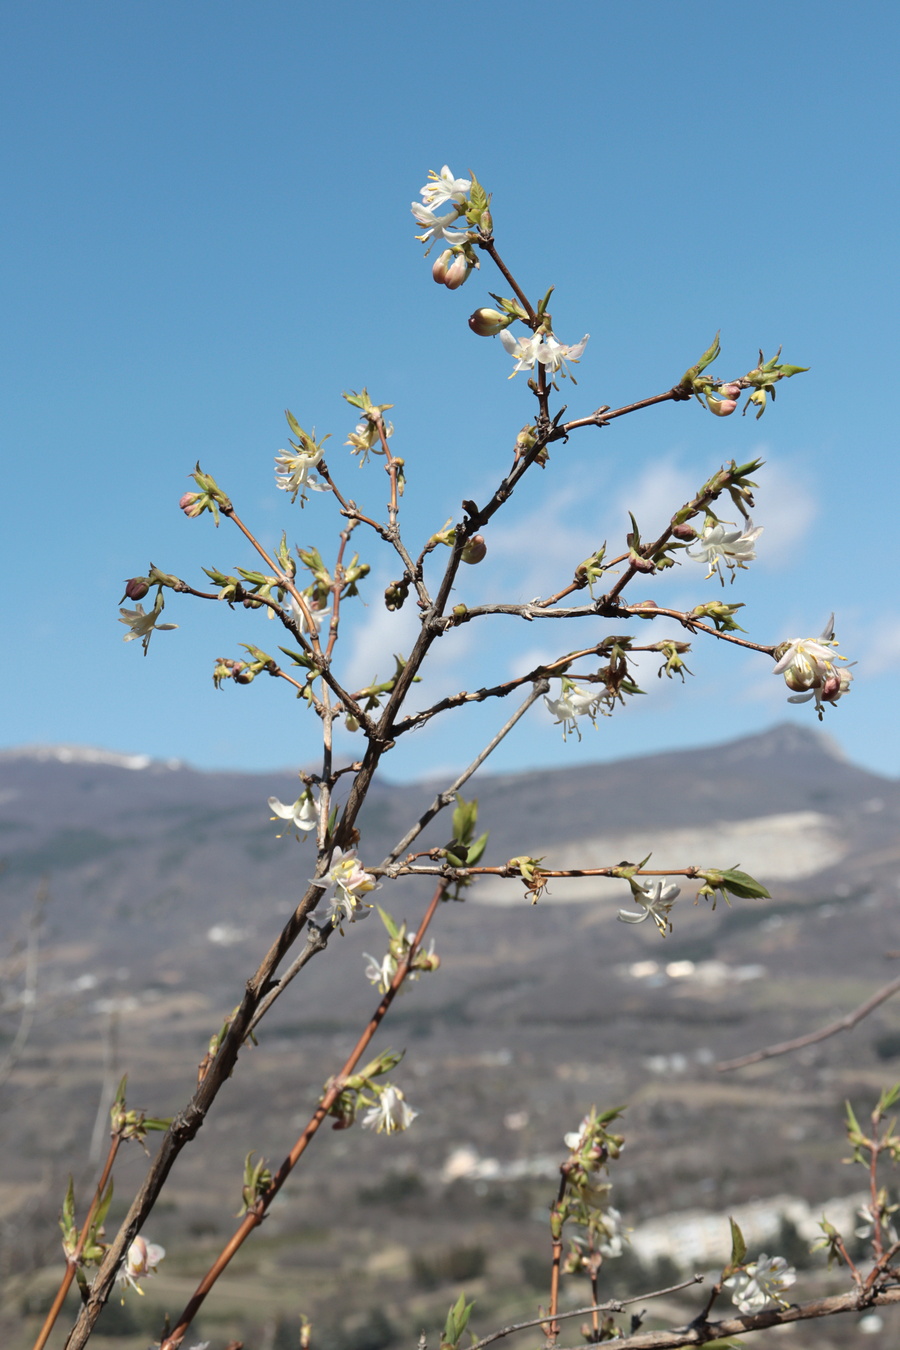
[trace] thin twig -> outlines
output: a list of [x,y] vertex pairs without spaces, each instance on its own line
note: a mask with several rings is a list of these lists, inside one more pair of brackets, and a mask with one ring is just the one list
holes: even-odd
[[[606,1302],[564,1312],[557,1313],[557,1320],[560,1321],[599,1312],[617,1312],[634,1303],[670,1295],[704,1282],[703,1275],[696,1274],[691,1278],[673,1286],[640,1295],[618,1300],[611,1300]],[[522,1330],[541,1325],[547,1321],[547,1315],[510,1325],[474,1342],[467,1350],[478,1350],[502,1338]]]
[[775,1044],[739,1058],[717,1063],[716,1071],[723,1072],[741,1068],[771,1058],[786,1054],[828,1038],[853,1027],[900,990],[900,976],[883,987],[855,1010],[823,1028],[788,1041]]
[[457,792],[481,766],[541,694],[545,693],[549,687],[547,681],[538,679],[528,696],[492,739],[450,786],[437,795],[433,802],[383,861],[382,868],[387,869],[394,863],[439,812],[453,801]]

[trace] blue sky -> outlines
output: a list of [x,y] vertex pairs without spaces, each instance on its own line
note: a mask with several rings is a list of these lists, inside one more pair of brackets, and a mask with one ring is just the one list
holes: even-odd
[[[203,767],[262,768],[311,760],[314,722],[273,680],[213,691],[213,657],[238,654],[240,641],[277,645],[261,616],[172,598],[165,614],[180,628],[154,637],[147,660],[116,621],[123,579],[155,564],[196,582],[202,565],[252,565],[234,529],[186,519],[176,506],[198,457],[263,537],[333,548],[332,501],[314,496],[303,513],[273,488],[273,454],[286,443],[282,408],[333,437],[329,463],[349,492],[383,515],[381,467],[360,470],[341,445],[354,423],[340,391],[365,385],[392,413],[410,481],[401,521],[414,546],[498,482],[533,399],[497,341],[473,337],[465,318],[499,283],[486,269],[453,294],[433,284],[408,210],[430,168],[474,169],[493,195],[497,246],[531,295],[555,284],[554,327],[564,342],[592,334],[574,387],[561,390],[573,416],[665,390],[722,328],[721,374],[738,375],[777,348],[811,372],[786,383],[763,419],[713,419],[696,404],[662,406],[570,439],[522,488],[488,534],[489,558],[463,579],[459,599],[522,599],[563,586],[587,551],[622,537],[630,505],[648,534],[725,459],[764,455],[755,519],[765,527],[757,560],[726,596],[744,602],[748,635],[765,642],[818,633],[833,608],[842,651],[858,661],[852,695],[828,713],[825,726],[852,758],[889,775],[900,773],[900,732],[892,701],[900,652],[900,602],[894,582],[897,154],[896,7],[803,0],[789,7],[647,3],[459,3],[446,12],[418,4],[204,3],[36,3],[6,8],[2,23],[5,233],[2,423],[5,448],[5,744],[68,741],[183,758]],[[788,706],[768,660],[700,642],[684,690],[643,671],[648,696],[567,746],[543,709],[497,755],[501,770],[627,755],[747,734],[784,719],[815,725],[812,708]],[[593,621],[559,640],[544,626],[497,619],[447,639],[424,695],[506,679],[530,659],[603,636]],[[409,648],[411,612],[388,616],[379,595],[397,569],[358,531],[372,574],[344,634],[345,670],[359,684],[391,668],[390,651]],[[398,779],[442,771],[474,755],[506,710],[489,703],[406,739],[386,767]],[[688,606],[719,593],[696,563],[634,592]]]

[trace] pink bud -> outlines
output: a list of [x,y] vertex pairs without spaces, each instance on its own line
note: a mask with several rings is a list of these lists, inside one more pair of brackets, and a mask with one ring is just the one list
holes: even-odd
[[722,417],[727,416],[733,413],[737,406],[737,401],[733,398],[718,399],[712,396],[708,396],[707,401],[709,409],[714,415]]
[[446,249],[438,256],[433,264],[432,271],[432,276],[436,283],[441,284],[445,284],[450,263],[453,257],[452,250]]
[[468,277],[470,269],[468,261],[464,254],[458,254],[447,270],[445,284],[447,288],[453,290],[461,287]]
[[683,523],[672,527],[671,532],[675,538],[685,541],[693,540],[697,537],[695,529],[687,523]]
[[720,398],[730,400],[739,398],[742,392],[741,387],[737,382],[731,382],[724,385],[719,386],[718,391]]
[[201,514],[202,508],[199,506],[200,494],[193,492],[187,492],[179,499],[179,506],[187,516],[193,518]]
[[140,601],[147,595],[150,589],[149,582],[144,578],[140,577],[136,577],[127,580],[125,584],[125,597],[135,601]]
[[636,571],[642,573],[652,573],[655,569],[653,562],[632,552],[629,557],[629,565]]
[[820,696],[823,701],[835,701],[836,697],[840,697],[841,687],[841,681],[840,674],[836,672],[828,677],[821,688]]
[[462,551],[461,556],[461,560],[466,563],[474,565],[481,562],[486,555],[487,549],[484,538],[480,534],[476,534],[467,542]]

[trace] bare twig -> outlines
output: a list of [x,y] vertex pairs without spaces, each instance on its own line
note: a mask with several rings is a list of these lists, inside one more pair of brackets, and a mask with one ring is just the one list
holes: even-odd
[[[611,1300],[604,1303],[557,1313],[556,1318],[560,1321],[599,1312],[617,1312],[631,1304],[669,1295],[702,1283],[704,1279],[703,1275],[696,1274],[689,1279],[675,1285],[640,1295],[620,1300]],[[474,1342],[467,1350],[478,1350],[502,1338],[519,1331],[542,1325],[547,1319],[545,1315],[540,1317],[508,1326]]]
[[823,1040],[853,1027],[900,990],[900,976],[883,987],[855,1010],[818,1030],[790,1040],[772,1045],[735,1059],[717,1063],[716,1068],[720,1073],[744,1067],[771,1058],[786,1054]]
[[545,693],[549,687],[546,681],[538,679],[529,695],[479,754],[451,785],[436,796],[433,802],[384,860],[381,867],[387,871],[436,815],[453,801],[457,792],[486,760],[541,694]]

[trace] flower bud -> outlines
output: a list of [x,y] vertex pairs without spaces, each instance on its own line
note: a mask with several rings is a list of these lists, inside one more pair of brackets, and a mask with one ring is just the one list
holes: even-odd
[[722,417],[727,416],[733,413],[737,407],[737,403],[736,399],[730,398],[718,398],[709,393],[706,400],[709,409],[714,415]]
[[486,555],[487,549],[485,541],[482,535],[476,534],[469,539],[463,549],[461,555],[461,560],[466,563],[474,565],[481,562]]
[[655,569],[654,563],[631,551],[628,559],[630,567],[636,571],[642,573],[652,573]]
[[348,713],[344,723],[346,730],[350,732],[355,732],[359,730],[360,723],[357,718],[350,713]]
[[674,537],[680,540],[687,541],[691,541],[697,537],[697,532],[693,527],[686,523],[682,523],[672,527],[671,532]]
[[447,268],[445,282],[448,289],[455,290],[462,286],[467,279],[471,269],[469,262],[463,253],[459,253],[455,258],[451,265]]
[[730,400],[739,398],[742,392],[740,384],[734,382],[730,382],[724,385],[720,385],[717,392],[720,398]]
[[814,687],[815,681],[815,673],[811,668],[807,671],[802,671],[793,666],[788,666],[783,673],[786,685],[795,692],[804,692]]
[[510,318],[498,310],[488,307],[484,307],[475,311],[468,320],[469,327],[476,334],[482,336],[494,336],[509,326]]
[[134,601],[140,601],[148,594],[150,587],[146,578],[140,577],[136,577],[127,580],[125,584],[125,593],[123,599],[128,598]]
[[187,516],[192,518],[198,516],[202,511],[202,507],[199,506],[200,494],[193,492],[187,492],[179,499],[179,507]]
[[446,249],[437,257],[433,264],[432,271],[432,276],[436,283],[445,285],[449,266],[453,257],[452,250]]

